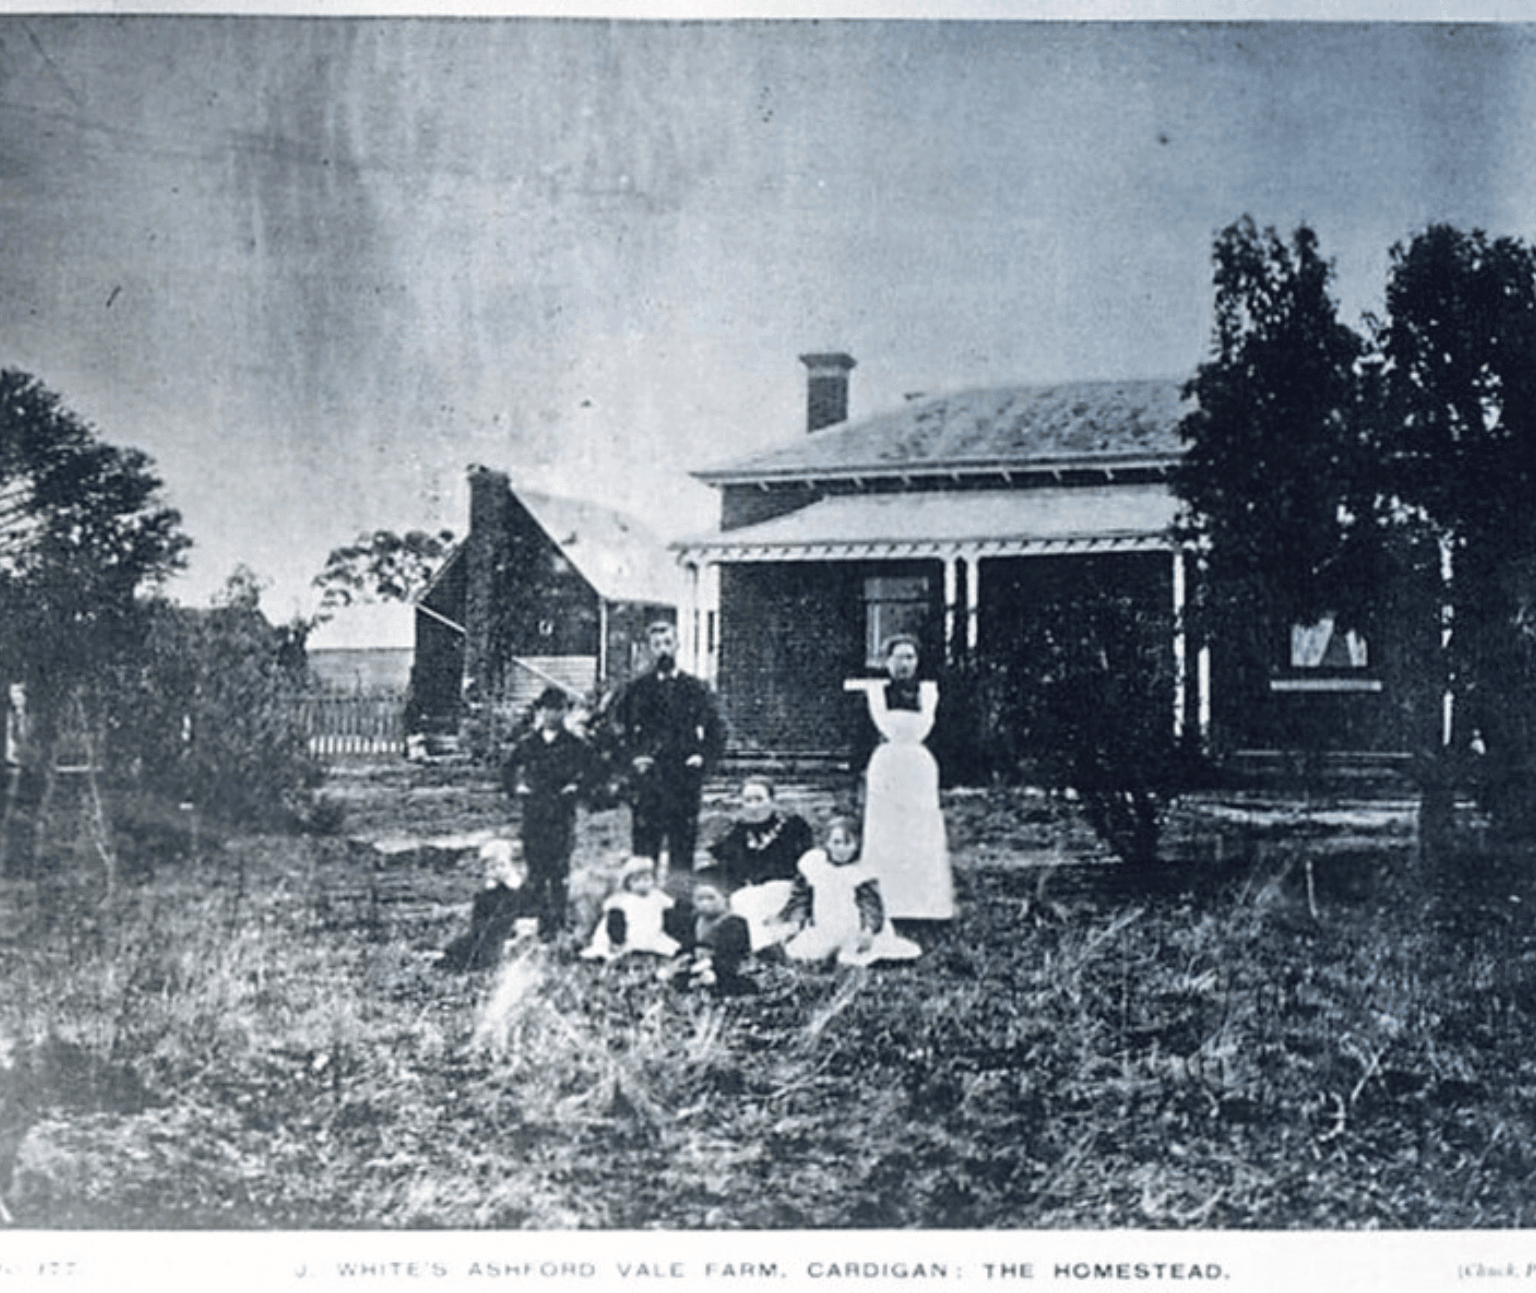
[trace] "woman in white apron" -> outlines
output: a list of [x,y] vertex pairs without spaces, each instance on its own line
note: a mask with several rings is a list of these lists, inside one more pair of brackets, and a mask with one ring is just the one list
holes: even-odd
[[890,680],[848,680],[844,689],[864,692],[871,719],[883,739],[872,755],[866,773],[863,833],[863,861],[877,874],[887,916],[897,920],[948,920],[954,916],[953,881],[948,857],[945,825],[939,804],[938,765],[923,743],[934,723],[938,702],[937,683],[917,680],[918,648],[915,638],[899,635],[886,643],[886,667]]

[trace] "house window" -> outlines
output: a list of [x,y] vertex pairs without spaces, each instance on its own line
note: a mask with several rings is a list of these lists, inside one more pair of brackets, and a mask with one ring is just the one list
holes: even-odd
[[880,576],[867,578],[864,582],[866,637],[866,664],[872,668],[883,665],[883,644],[894,634],[909,634],[921,638],[930,603],[930,584],[927,576]]
[[1338,630],[1333,616],[1327,615],[1312,624],[1298,624],[1291,627],[1290,666],[1299,669],[1363,669],[1369,664],[1366,640],[1355,630]]
[[1296,624],[1291,627],[1289,662],[1293,676],[1271,679],[1271,691],[1311,692],[1324,691],[1381,691],[1381,680],[1364,675],[1370,662],[1367,640],[1355,630],[1339,628],[1333,615],[1326,615],[1311,624]]

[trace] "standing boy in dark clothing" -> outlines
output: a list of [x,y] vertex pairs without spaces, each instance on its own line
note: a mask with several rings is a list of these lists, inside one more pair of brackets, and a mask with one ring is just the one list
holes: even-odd
[[668,863],[686,871],[693,866],[703,782],[725,747],[725,729],[712,691],[705,682],[676,668],[677,635],[674,625],[660,621],[647,629],[653,668],[635,679],[618,697],[611,715],[620,747],[631,768],[632,853],[657,861],[659,878],[666,877],[660,857],[665,843]]
[[566,928],[568,874],[574,845],[577,798],[589,780],[594,762],[588,745],[564,726],[568,698],[559,688],[549,686],[534,702],[534,729],[516,744],[502,769],[503,787],[520,802],[522,851],[528,877],[526,886],[538,913],[540,937],[550,941]]

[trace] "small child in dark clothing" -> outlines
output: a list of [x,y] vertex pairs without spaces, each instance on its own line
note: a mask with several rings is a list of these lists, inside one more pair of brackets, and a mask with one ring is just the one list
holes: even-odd
[[520,836],[528,875],[528,888],[539,913],[539,935],[548,941],[566,929],[567,895],[571,858],[574,846],[577,797],[588,785],[595,763],[587,743],[566,727],[567,696],[558,687],[547,687],[534,702],[534,729],[516,744],[502,768],[503,787],[521,804]]
[[523,886],[524,872],[511,841],[494,840],[481,847],[480,855],[485,874],[485,887],[476,895],[472,907],[469,932],[450,942],[438,962],[438,968],[460,972],[493,968],[500,963],[504,944],[517,932],[520,923],[535,924],[538,913],[533,896]]
[[757,991],[757,985],[741,971],[751,955],[751,934],[745,918],[732,913],[724,885],[709,872],[699,872],[694,877],[692,896],[693,921],[688,929],[690,948],[681,979],[683,986],[704,986],[718,995],[748,995]]

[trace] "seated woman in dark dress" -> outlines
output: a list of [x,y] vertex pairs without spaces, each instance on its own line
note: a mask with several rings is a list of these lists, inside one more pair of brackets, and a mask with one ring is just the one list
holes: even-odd
[[811,827],[800,815],[781,811],[776,802],[775,787],[767,777],[751,777],[741,784],[739,815],[726,832],[709,847],[730,900],[731,910],[747,920],[754,951],[776,944],[793,934],[797,927],[780,919],[791,899],[800,858],[815,845]]

